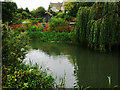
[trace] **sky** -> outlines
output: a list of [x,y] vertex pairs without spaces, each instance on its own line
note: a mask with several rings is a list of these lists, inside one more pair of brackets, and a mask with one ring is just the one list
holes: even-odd
[[29,10],[32,11],[33,9],[37,9],[40,5],[41,6],[45,8],[45,10],[47,10],[50,3],[50,2],[54,3],[61,2],[64,0],[12,0],[14,3],[15,1],[19,9],[20,8],[22,7],[24,10],[27,6]]

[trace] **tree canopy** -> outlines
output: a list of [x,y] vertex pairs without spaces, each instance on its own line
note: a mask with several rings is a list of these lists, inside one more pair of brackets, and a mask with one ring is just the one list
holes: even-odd
[[9,22],[13,21],[15,14],[16,16],[17,10],[17,6],[15,2],[2,2],[2,21],[3,23],[8,22]]
[[35,10],[31,11],[31,12],[33,16],[38,18],[39,17],[44,17],[45,15],[46,10],[42,7],[41,6],[39,7]]
[[79,7],[85,7],[85,6],[89,7],[93,5],[93,2],[65,2],[64,7],[65,5],[65,11],[67,11],[69,15],[72,15],[70,16],[76,17],[76,15],[79,9]]

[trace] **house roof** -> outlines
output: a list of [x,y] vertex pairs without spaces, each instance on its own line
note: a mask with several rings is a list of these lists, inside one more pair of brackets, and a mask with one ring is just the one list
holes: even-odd
[[63,3],[57,2],[59,3],[51,3],[49,4],[53,7],[61,7]]

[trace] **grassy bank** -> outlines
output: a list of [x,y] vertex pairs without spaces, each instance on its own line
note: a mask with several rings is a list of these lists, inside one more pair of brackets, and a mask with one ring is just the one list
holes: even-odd
[[21,28],[18,29],[18,31],[27,31],[27,36],[28,34],[29,39],[35,40],[46,41],[71,41],[72,39],[72,33],[70,32],[71,33],[66,32],[62,32],[48,31],[43,31],[42,25],[41,27],[35,26],[28,26],[27,29]]
[[70,41],[69,34],[70,33],[63,32],[59,33],[61,32],[56,32],[58,33],[51,31],[53,32],[49,32],[43,31],[45,32],[28,32],[28,37],[29,35],[30,39],[34,39],[42,41]]

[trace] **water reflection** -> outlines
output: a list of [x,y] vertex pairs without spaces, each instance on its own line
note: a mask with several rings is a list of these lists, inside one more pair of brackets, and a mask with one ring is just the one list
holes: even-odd
[[[101,53],[93,51],[91,51],[85,48],[75,45],[67,43],[61,43],[35,42],[31,42],[30,45],[32,48],[28,53],[26,56],[27,56],[25,60],[29,60],[27,59],[33,60],[33,63],[37,62],[38,64],[43,65],[47,68],[49,68],[48,72],[53,72],[54,77],[56,75],[59,77],[63,77],[64,75],[64,70],[66,73],[66,87],[70,88],[78,85],[79,86],[83,85],[85,87],[89,86],[93,87],[97,87],[103,88],[108,86],[108,81],[107,76],[111,76],[112,82],[112,87],[116,85],[118,85],[118,58],[120,58],[118,54],[119,53]],[[58,79],[57,82],[59,81]]]

